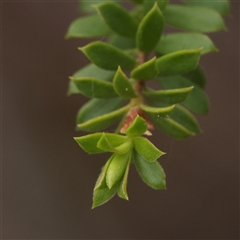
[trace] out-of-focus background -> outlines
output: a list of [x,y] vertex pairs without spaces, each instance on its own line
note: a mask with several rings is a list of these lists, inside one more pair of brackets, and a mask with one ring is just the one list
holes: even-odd
[[211,111],[209,116],[197,116],[204,133],[183,141],[177,141],[156,130],[152,140],[159,148],[168,153],[159,160],[167,173],[167,191],[152,190],[141,181],[135,169],[131,167],[128,188],[130,202],[125,201],[116,197],[101,207],[91,210],[92,190],[101,167],[105,162],[108,155],[91,156],[82,151],[72,139],[82,133],[75,132],[75,116],[79,108],[87,99],[82,96],[66,96],[68,81],[68,76],[89,62],[77,48],[86,44],[88,40],[65,40],[64,36],[70,23],[80,15],[77,1],[48,1],[2,1],[2,167],[2,239],[239,239],[239,41],[239,1],[231,2],[232,15],[225,18],[228,32],[210,34],[220,52],[202,56],[201,64],[206,71],[208,79],[207,92],[211,101]]

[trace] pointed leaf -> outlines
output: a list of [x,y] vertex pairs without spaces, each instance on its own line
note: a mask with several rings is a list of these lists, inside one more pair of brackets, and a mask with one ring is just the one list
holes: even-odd
[[155,161],[160,157],[165,154],[165,153],[156,148],[149,140],[143,137],[134,137],[135,150],[146,160],[150,162],[154,162]]
[[177,51],[191,49],[196,49],[203,48],[201,54],[205,54],[210,52],[217,51],[217,49],[209,37],[203,34],[199,33],[174,33],[162,36],[155,49],[155,51],[164,55],[170,53]]
[[133,157],[135,165],[139,174],[144,182],[149,186],[155,189],[166,189],[166,176],[163,169],[159,163],[157,161],[153,162],[149,162],[145,160],[142,156],[135,151],[133,151]]
[[108,42],[112,45],[118,48],[124,50],[137,48],[136,47],[135,39],[127,38],[117,35],[114,35],[110,37]]
[[80,50],[84,53],[89,60],[99,67],[108,70],[116,70],[120,65],[122,69],[126,70],[130,70],[135,67],[136,63],[134,59],[125,53],[121,50],[112,46],[112,45],[98,41],[89,44],[84,47],[78,49]]
[[109,27],[110,28],[115,32],[120,35],[126,37],[133,38],[135,37],[138,26],[137,22],[135,20],[129,13],[129,12],[122,7],[113,3],[109,2],[105,2],[101,4],[94,7],[96,8],[96,9],[101,16]]
[[164,90],[155,91],[151,90],[146,90],[148,91],[143,92],[144,94],[148,99],[157,101],[161,103],[169,104],[173,104],[177,103],[182,102],[186,99],[188,95],[191,91],[193,89],[192,85],[191,87],[174,89]]
[[108,35],[112,32],[111,31],[104,21],[97,15],[94,15],[90,16],[78,18],[71,23],[65,36],[66,39],[73,38],[86,38],[99,37]]
[[130,152],[123,154],[114,154],[114,156],[108,168],[106,175],[106,183],[109,189],[110,189],[115,185],[120,182],[124,174],[128,163],[130,159]]
[[80,92],[84,95],[91,98],[111,98],[116,97],[118,96],[116,92],[114,91],[113,84],[105,81],[93,78],[85,77],[83,78],[70,78],[74,83]]
[[166,23],[175,27],[187,30],[202,32],[214,32],[224,30],[226,30],[223,19],[219,13],[211,9],[195,6],[188,6],[172,4],[173,5],[168,5],[164,12],[163,12]]
[[220,0],[222,1],[216,0],[207,1],[191,0],[184,0],[187,4],[195,6],[200,6],[210,8],[217,11],[221,14],[225,15],[229,15],[230,11],[230,5],[228,0]]
[[127,77],[123,72],[121,69],[121,67],[118,67],[118,69],[114,77],[113,84],[114,89],[118,95],[124,98],[135,98],[138,96],[135,93],[131,83],[130,82]]
[[[99,4],[103,2],[107,2],[104,0],[96,0],[92,1],[84,0],[79,0],[79,4],[80,10],[88,13],[95,12],[95,10],[93,6],[94,5]],[[108,0],[108,2],[112,2],[117,3],[120,1],[118,0]]]
[[156,1],[158,5],[158,7],[161,9],[159,10],[163,10],[165,9],[167,5],[169,0],[145,0],[143,1],[144,7],[144,9],[146,13],[151,10],[151,9],[154,5]]
[[191,81],[196,84],[201,88],[204,89],[206,84],[206,78],[205,74],[203,70],[200,66],[197,66],[197,68],[190,72],[184,74],[183,76],[187,78]]
[[185,50],[179,51],[165,55],[157,59],[156,62],[159,72],[158,76],[168,76],[180,74],[190,71],[196,68],[197,64],[198,64],[202,49],[195,49],[193,50]]
[[142,110],[146,113],[147,113],[148,117],[150,114],[152,117],[156,117],[156,118],[160,117],[164,117],[169,115],[173,110],[175,106],[175,105],[170,106],[166,107],[162,107],[158,108],[154,107],[150,107],[146,105],[141,104],[143,105],[140,106]]
[[148,127],[146,122],[143,118],[138,115],[137,115],[133,122],[130,125],[127,129],[126,128],[125,134],[133,136],[141,135],[145,133],[147,131]]
[[146,15],[142,20],[138,28],[136,39],[138,49],[143,52],[149,52],[154,49],[158,42],[162,33],[164,26],[164,19],[162,14],[157,4],[157,2],[153,7]]
[[154,57],[154,58],[140,65],[134,69],[133,70],[131,73],[131,77],[136,79],[139,80],[149,80],[155,77],[158,73],[158,69],[156,65],[156,57]]

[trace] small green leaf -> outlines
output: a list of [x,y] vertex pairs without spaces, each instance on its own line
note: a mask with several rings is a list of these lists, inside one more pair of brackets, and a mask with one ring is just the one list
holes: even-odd
[[94,7],[96,8],[96,9],[101,16],[109,27],[110,28],[115,32],[120,35],[125,37],[134,38],[136,34],[138,26],[137,22],[135,20],[129,13],[129,12],[122,7],[113,3],[109,2],[105,2],[101,4]]
[[147,131],[148,127],[146,122],[143,118],[138,115],[137,115],[134,120],[127,129],[126,128],[125,134],[133,136],[141,135],[145,133]]
[[150,162],[154,162],[155,161],[160,157],[165,154],[165,153],[156,148],[149,140],[143,137],[134,137],[133,141],[134,141],[136,151],[146,160]]
[[136,79],[139,80],[149,80],[155,77],[158,73],[158,69],[156,65],[156,57],[155,57],[150,60],[140,65],[134,69],[133,70],[131,73],[131,77]]
[[108,70],[116,70],[120,65],[123,70],[130,70],[135,67],[136,63],[135,59],[134,59],[125,53],[121,50],[109,44],[98,41],[89,44],[84,47],[78,49],[80,50],[84,53],[89,60],[99,67]]
[[168,76],[180,74],[190,71],[196,68],[197,65],[199,61],[202,49],[195,49],[193,50],[185,50],[179,51],[165,55],[157,59],[156,62],[159,72],[158,76]]
[[118,189],[118,196],[126,200],[130,199],[128,198],[127,189],[127,183],[129,170],[131,161],[130,157],[125,171],[124,176],[120,185]]
[[158,6],[161,9],[159,10],[163,10],[165,9],[167,5],[169,0],[145,0],[143,1],[144,7],[144,9],[146,13],[150,11],[153,6],[154,6],[155,2],[157,2]]
[[110,189],[119,182],[122,178],[124,174],[128,163],[130,159],[130,153],[128,152],[124,154],[114,154],[114,156],[107,170],[106,177],[106,183],[109,189]]
[[140,104],[141,109],[146,113],[148,114],[146,115],[150,115],[157,118],[160,117],[164,117],[170,114],[174,108],[176,106],[174,105],[166,107],[162,107],[158,108],[154,107],[150,107],[142,104],[141,106]]
[[[80,10],[88,13],[95,12],[95,10],[93,6],[95,4],[99,4],[107,1],[103,0],[96,0],[92,1],[84,0],[79,0],[79,4]],[[112,2],[117,3],[120,1],[118,0],[108,0],[108,2]]]
[[209,37],[203,34],[199,33],[174,33],[162,36],[155,49],[155,51],[164,55],[170,53],[177,51],[191,49],[196,49],[203,48],[201,54],[205,54],[210,52],[217,51],[217,49]]
[[153,7],[145,16],[142,20],[138,28],[136,39],[138,49],[143,52],[149,52],[154,49],[158,42],[161,36],[164,26],[164,19],[162,14],[157,4],[157,2]]
[[118,69],[114,77],[113,84],[114,89],[118,95],[124,98],[135,98],[137,97],[131,83],[130,82],[127,77],[123,72],[121,69],[121,67],[118,67]]
[[149,162],[144,159],[141,155],[136,152],[138,151],[133,151],[133,157],[135,165],[140,176],[145,183],[149,186],[155,189],[166,189],[166,176],[163,169],[159,163],[157,161],[153,162]]
[[167,7],[163,12],[166,23],[175,27],[180,28],[186,30],[188,30],[200,32],[214,32],[224,30],[226,30],[223,19],[219,13],[211,9],[195,6],[188,6],[172,4],[167,6]]
[[198,67],[192,71],[189,72],[184,74],[183,76],[187,78],[191,81],[196,84],[203,89],[205,88],[206,82],[206,78],[205,74],[203,70],[200,66],[196,66]]
[[83,78],[70,78],[74,83],[80,92],[84,95],[91,98],[111,98],[116,97],[118,96],[116,92],[114,91],[113,84],[105,81],[93,78],[85,77]]
[[80,123],[77,125],[78,129],[88,131],[98,131],[106,128],[122,117],[129,109],[130,107],[128,106],[126,106],[114,111],[100,116],[92,119],[85,122]]
[[119,154],[123,154],[127,152],[131,149],[132,143],[133,142],[128,140],[126,136],[122,136],[117,134],[109,134],[103,133],[101,137],[97,143],[97,147],[107,152],[114,152]]
[[164,90],[155,91],[151,90],[146,90],[148,91],[143,92],[144,94],[147,98],[148,99],[160,102],[160,103],[171,104],[179,103],[184,101],[193,88],[192,85],[191,87],[174,89]]
[[220,0],[222,1],[216,0],[207,1],[191,0],[185,0],[183,1],[190,5],[199,6],[210,8],[217,11],[221,14],[225,15],[229,15],[230,11],[230,5],[228,0]]
[[123,50],[133,49],[136,48],[136,44],[135,39],[127,38],[117,35],[114,35],[110,37],[108,42],[115,47],[116,47]]
[[193,90],[190,92],[187,98],[183,103],[183,105],[187,107],[190,110],[197,113],[202,114],[207,114],[209,110],[209,102],[207,97],[203,90],[196,84],[186,78],[179,76],[175,76],[173,77],[168,77],[160,79],[160,81],[158,78],[159,83],[166,89],[172,89],[176,88],[194,86]]
[[88,38],[105,36],[110,34],[111,32],[111,30],[109,28],[98,15],[94,15],[90,16],[78,18],[71,23],[65,36],[66,39],[73,38]]

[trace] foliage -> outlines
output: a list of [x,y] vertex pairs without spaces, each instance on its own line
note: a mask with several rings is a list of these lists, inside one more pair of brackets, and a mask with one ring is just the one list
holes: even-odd
[[[93,203],[94,208],[108,201],[117,193],[119,197],[128,200],[127,187],[127,182],[130,165],[134,164],[141,178],[146,184],[155,189],[166,189],[166,177],[163,169],[157,160],[165,153],[154,146],[146,136],[150,136],[154,126],[174,138],[183,139],[193,136],[202,131],[193,113],[204,114],[209,113],[209,102],[204,89],[206,82],[205,74],[199,63],[200,57],[208,53],[218,51],[212,41],[205,33],[226,30],[222,16],[229,14],[229,1],[195,1],[184,0],[182,4],[171,3],[167,0],[131,0],[136,5],[129,12],[121,5],[121,1],[87,1],[80,1],[80,9],[89,15],[74,20],[67,31],[66,38],[101,38],[78,49],[88,58],[91,63],[75,73],[70,79],[68,94],[81,94],[92,99],[82,106],[77,115],[77,129],[94,133],[74,138],[81,148],[88,153],[95,154],[106,152],[112,153],[98,177],[94,190]],[[120,121],[115,133],[101,132],[117,121]],[[154,78],[159,85],[159,89],[152,89],[146,85]],[[179,30],[174,33],[165,33],[163,28],[167,25]]]

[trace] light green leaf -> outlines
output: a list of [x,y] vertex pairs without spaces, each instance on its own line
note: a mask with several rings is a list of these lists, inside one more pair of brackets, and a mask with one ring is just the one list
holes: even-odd
[[220,0],[203,1],[195,0],[185,0],[183,1],[190,5],[199,6],[210,8],[217,11],[221,14],[225,15],[229,15],[230,13],[230,4],[228,0],[224,0],[218,1]]
[[196,84],[203,89],[205,88],[206,82],[206,78],[205,74],[203,70],[200,66],[196,66],[198,67],[192,71],[189,72],[184,74],[183,76],[187,78],[191,81]]
[[219,13],[211,9],[195,6],[188,6],[172,4],[167,6],[163,13],[166,23],[175,27],[187,30],[202,32],[214,32],[224,30],[226,30],[223,19]]
[[114,89],[116,93],[120,96],[124,98],[135,98],[138,96],[135,93],[134,89],[133,89],[132,85],[127,77],[121,69],[121,67],[118,67],[118,69],[114,77],[113,84]]
[[190,71],[196,68],[200,58],[201,52],[202,49],[195,49],[191,50],[183,50],[172,53],[170,53],[161,57],[156,60],[156,62],[159,72],[158,76],[168,76],[180,74]]
[[148,127],[146,122],[143,118],[138,115],[137,115],[133,121],[127,129],[126,128],[125,134],[133,136],[141,135],[145,133],[147,131]]
[[106,183],[109,189],[110,189],[115,185],[120,182],[125,172],[127,166],[130,159],[130,153],[128,152],[124,154],[114,154],[114,156],[108,167],[106,175]]
[[207,97],[203,90],[196,84],[186,78],[179,76],[175,76],[173,77],[169,77],[160,79],[160,81],[158,78],[159,83],[166,89],[172,89],[176,88],[194,86],[193,90],[190,92],[187,98],[183,103],[183,105],[187,107],[190,110],[197,113],[202,114],[207,114],[209,110],[209,102]]
[[155,161],[160,157],[165,154],[165,153],[156,148],[149,140],[143,137],[134,137],[133,139],[135,146],[135,150],[146,160],[150,162],[154,162]]
[[133,49],[136,48],[136,44],[135,39],[127,38],[117,35],[114,35],[110,37],[108,42],[115,47],[116,47],[123,50]]
[[149,186],[155,189],[166,189],[166,176],[163,169],[159,163],[157,161],[153,162],[149,162],[144,159],[141,155],[136,152],[138,151],[133,151],[133,157],[135,165],[140,176],[145,183]]
[[[99,4],[107,1],[103,0],[79,0],[79,4],[80,10],[88,13],[95,12],[95,8],[94,10],[93,5]],[[117,3],[120,1],[118,0],[108,0],[108,2],[112,2]]]
[[139,80],[149,80],[155,77],[158,73],[158,69],[156,65],[156,57],[155,57],[150,60],[136,67],[131,73],[131,77],[136,79]]
[[150,115],[154,117],[163,117],[167,116],[171,113],[175,106],[175,105],[170,106],[166,107],[157,107],[159,108],[154,107],[150,107],[146,105],[141,104],[143,105],[140,105],[141,109],[146,113],[148,114],[146,115]]
[[116,92],[114,91],[113,84],[105,81],[93,78],[85,77],[83,78],[70,78],[74,83],[80,92],[84,95],[91,98],[111,98],[116,97],[118,96]]
[[78,18],[71,23],[65,36],[66,39],[73,38],[89,38],[105,36],[110,34],[112,32],[109,28],[98,15],[93,15],[91,16],[90,16]]
[[161,9],[159,10],[163,10],[165,9],[167,5],[169,0],[145,0],[143,1],[144,7],[144,9],[146,13],[151,10],[151,9],[155,3],[156,1],[158,5],[158,7]]
[[138,28],[136,39],[138,49],[143,52],[149,52],[154,49],[158,42],[161,36],[164,26],[164,19],[162,14],[157,4],[155,4],[152,9],[148,12],[142,20]]
[[96,9],[101,16],[109,27],[110,28],[116,33],[120,35],[125,37],[134,38],[136,34],[138,26],[138,25],[134,18],[129,14],[129,12],[122,7],[113,3],[109,2],[105,2],[101,4],[94,7],[96,8]]
[[89,44],[84,47],[78,49],[80,50],[84,53],[89,60],[99,67],[108,70],[116,70],[120,65],[123,70],[130,70],[135,67],[136,63],[135,59],[134,59],[125,53],[121,50],[112,46],[112,45],[98,41]]
[[193,88],[192,85],[191,87],[174,89],[164,90],[155,91],[151,90],[144,91],[143,93],[147,98],[148,99],[152,101],[152,100],[160,102],[160,103],[171,104],[179,103],[184,101]]
[[205,54],[211,52],[218,51],[218,50],[213,43],[209,37],[203,34],[199,33],[173,33],[166,35],[162,36],[155,49],[155,51],[164,55],[170,53],[177,51],[191,49],[196,49],[203,48],[201,54]]

